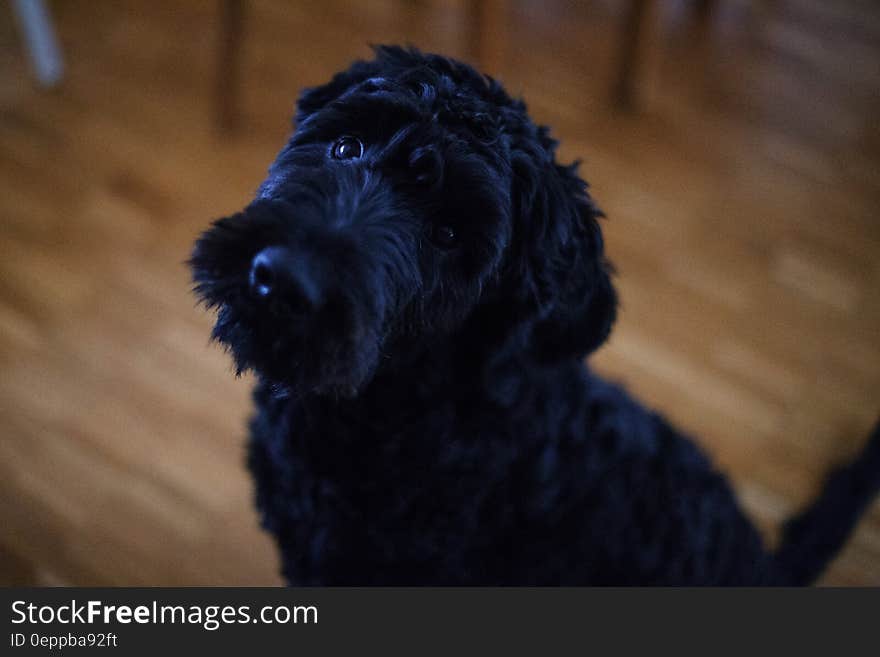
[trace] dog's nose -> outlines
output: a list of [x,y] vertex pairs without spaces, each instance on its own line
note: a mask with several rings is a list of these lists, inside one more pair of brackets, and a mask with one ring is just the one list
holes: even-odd
[[295,310],[305,312],[313,310],[321,303],[321,292],[319,287],[302,260],[295,257],[288,249],[278,246],[264,248],[253,258],[249,278],[250,288],[253,295],[259,299],[275,299],[283,301]]

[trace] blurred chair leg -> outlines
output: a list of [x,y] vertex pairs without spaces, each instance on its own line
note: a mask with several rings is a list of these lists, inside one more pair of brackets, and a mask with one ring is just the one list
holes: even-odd
[[50,16],[43,0],[14,0],[13,9],[26,44],[28,53],[38,80],[43,86],[50,87],[55,85],[62,77],[64,65]]
[[638,109],[642,103],[646,82],[645,78],[649,63],[650,42],[654,36],[650,33],[653,27],[656,0],[631,0],[625,18],[621,36],[618,65],[613,93],[614,101],[619,108],[630,111]]
[[222,134],[232,133],[240,126],[241,116],[241,62],[244,28],[245,0],[219,0],[220,21],[220,31],[218,47],[216,91],[218,131]]
[[711,16],[715,9],[716,4],[715,0],[696,0],[695,7],[695,14],[698,21],[703,22],[707,21]]
[[506,41],[506,16],[504,0],[470,0],[469,6],[470,40],[469,47],[474,60],[481,72],[497,76],[502,68]]

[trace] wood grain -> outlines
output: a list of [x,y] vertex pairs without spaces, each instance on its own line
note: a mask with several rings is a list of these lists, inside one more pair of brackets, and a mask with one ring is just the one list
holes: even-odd
[[[240,131],[225,137],[215,133],[217,2],[96,2],[52,4],[69,69],[57,90],[39,90],[30,78],[8,11],[0,11],[0,566],[0,583],[73,584],[280,584],[274,547],[258,528],[243,460],[250,380],[235,380],[222,352],[208,344],[210,318],[194,304],[184,263],[195,235],[212,219],[238,209],[248,200],[288,130],[297,89],[323,80],[376,42],[405,42],[467,58],[474,50],[462,1],[370,2],[253,0],[248,3],[247,42],[241,52]],[[880,7],[862,1],[761,3],[722,1],[697,28],[684,3],[661,3],[656,86],[648,112],[633,117],[613,112],[610,96],[624,2],[507,2],[504,52],[496,72],[562,140],[564,158],[584,157],[583,169],[609,218],[604,225],[624,308],[611,342],[595,358],[596,367],[663,411],[698,440],[732,479],[744,504],[772,541],[780,520],[811,498],[827,468],[857,452],[880,407]],[[880,584],[880,503],[875,505],[823,580],[825,584]]]

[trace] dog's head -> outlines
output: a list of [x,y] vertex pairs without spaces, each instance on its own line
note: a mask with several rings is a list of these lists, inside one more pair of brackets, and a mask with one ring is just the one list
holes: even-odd
[[219,313],[213,336],[230,350],[240,371],[252,368],[268,381],[292,390],[354,394],[400,351],[426,348],[461,331],[479,332],[483,347],[527,356],[539,364],[584,357],[606,338],[614,318],[616,303],[597,220],[599,215],[574,167],[555,162],[555,140],[529,119],[523,102],[512,100],[498,83],[453,60],[394,47],[380,47],[374,60],[358,62],[323,86],[306,90],[299,100],[295,132],[272,165],[253,202],[240,213],[216,221],[197,241],[191,261],[198,295]]

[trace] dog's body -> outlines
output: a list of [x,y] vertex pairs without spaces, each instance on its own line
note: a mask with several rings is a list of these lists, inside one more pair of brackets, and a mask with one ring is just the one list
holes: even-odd
[[588,584],[738,583],[772,581],[772,567],[754,530],[738,511],[728,486],[691,444],[677,435],[660,418],[645,411],[622,392],[573,363],[538,381],[525,382],[515,404],[503,407],[477,387],[450,385],[453,381],[470,380],[467,366],[450,368],[432,358],[400,380],[379,380],[355,400],[300,403],[273,399],[264,387],[256,395],[261,414],[254,420],[251,465],[258,482],[258,502],[267,525],[280,539],[286,577],[298,584]]
[[861,458],[832,477],[816,505],[789,525],[781,548],[771,554],[737,505],[729,486],[692,443],[616,387],[591,374],[582,360],[606,339],[617,305],[597,221],[599,214],[574,169],[555,163],[555,143],[498,84],[449,59],[384,47],[375,61],[358,63],[325,86],[307,91],[300,101],[297,131],[274,164],[254,203],[241,214],[221,220],[198,241],[192,261],[199,294],[220,312],[213,336],[230,348],[239,370],[254,369],[259,375],[250,456],[263,523],[279,539],[286,578],[293,584],[791,584],[811,582],[834,554],[880,485],[880,432],[875,432]]

